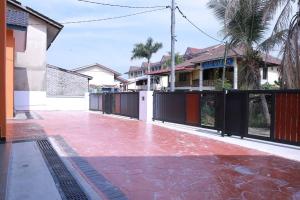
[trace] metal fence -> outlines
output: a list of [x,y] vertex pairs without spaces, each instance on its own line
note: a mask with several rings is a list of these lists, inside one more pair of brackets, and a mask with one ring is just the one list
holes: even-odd
[[296,145],[300,145],[300,90],[268,90],[242,91],[233,90],[229,91],[224,91],[220,92],[214,91],[196,92],[154,93],[154,120],[156,120],[191,125],[206,128],[214,129],[222,132],[222,135],[234,135],[242,137],[252,138]]
[[109,114],[113,114],[125,116],[132,118],[139,118],[139,93],[131,92],[133,93],[112,93],[94,94],[90,94],[90,110],[95,111],[101,111],[104,113]]
[[154,120],[158,120],[163,121],[177,123],[190,125],[219,130],[223,130],[223,126],[224,100],[224,93],[215,91],[209,91],[205,92],[180,92],[168,93],[162,92],[154,93],[154,111],[153,109]]

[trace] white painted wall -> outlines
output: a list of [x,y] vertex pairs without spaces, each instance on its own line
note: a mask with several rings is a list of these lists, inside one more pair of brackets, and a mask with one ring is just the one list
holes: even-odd
[[128,87],[128,90],[136,90],[137,89],[136,82],[131,82],[133,83],[129,83],[127,87]]
[[153,92],[151,91],[140,91],[139,94],[139,120],[146,122],[152,122],[153,116]]
[[113,73],[96,66],[92,67],[76,71],[76,72],[89,76],[93,77],[93,79],[88,83],[91,85],[95,85],[99,86],[106,85],[113,85],[117,84],[115,82],[114,75]]
[[47,27],[45,23],[30,15],[28,24],[29,23],[27,31],[26,50],[23,52],[17,52],[15,56],[15,66],[18,67],[22,67],[34,69],[45,69],[46,67],[46,62],[47,40]]
[[53,98],[51,97],[47,97],[46,92],[34,91],[15,91],[14,93],[14,97],[15,101],[14,104],[15,110],[88,110],[89,108],[89,95],[87,92],[84,97],[57,97]]
[[[263,79],[261,80],[261,84],[263,84],[267,83],[267,82],[271,84],[275,84],[276,83],[274,82],[279,80],[279,74],[278,67],[268,67],[268,74],[267,79]],[[261,68],[260,73],[261,71],[261,77],[263,77],[263,71]]]

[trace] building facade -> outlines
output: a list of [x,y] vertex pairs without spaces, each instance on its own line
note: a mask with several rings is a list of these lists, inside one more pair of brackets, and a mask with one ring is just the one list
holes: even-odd
[[92,80],[89,82],[90,92],[111,92],[126,91],[127,84],[127,80],[121,77],[122,74],[116,71],[104,66],[97,63],[95,64],[89,65],[77,68],[72,70],[72,71],[92,77]]
[[[6,99],[7,117],[12,118],[15,109],[21,105],[29,108],[33,106],[37,106],[43,104],[43,100],[46,95],[46,75],[47,51],[63,27],[61,24],[30,8],[23,6],[20,2],[13,0],[7,0],[7,34],[7,48],[6,67],[7,71],[6,75],[7,79],[6,89]],[[34,99],[34,102],[29,100]]]
[[[175,84],[176,90],[214,90],[222,77],[224,65],[224,59],[225,45],[219,44],[221,45],[216,45],[202,49],[192,48],[188,47],[183,57],[183,62],[177,65],[175,70],[176,72]],[[225,75],[226,80],[231,84],[233,89],[239,89],[238,80],[239,80],[238,75],[241,68],[241,63],[244,53],[243,49],[239,48],[234,48],[236,49],[229,50],[226,64]],[[152,76],[151,83],[153,90],[168,90],[170,85],[169,81],[170,67],[165,65],[166,60],[164,55],[163,60],[159,62],[160,68],[157,63],[151,64],[151,70],[149,74]],[[262,55],[262,59],[264,62],[263,67],[260,69],[261,73],[261,84],[269,83],[270,84],[275,84],[279,79],[279,68],[281,61],[278,59],[271,56]],[[146,68],[142,65],[141,67],[131,67],[127,74],[133,86],[128,88],[134,90],[145,90],[147,82],[146,78],[147,72]]]

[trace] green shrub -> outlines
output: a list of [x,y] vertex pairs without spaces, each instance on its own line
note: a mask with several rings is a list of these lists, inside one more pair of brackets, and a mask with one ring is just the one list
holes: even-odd
[[[222,79],[217,79],[215,82],[215,90],[223,90],[222,83]],[[224,82],[224,89],[228,90],[233,88],[232,85],[229,80],[226,79]]]

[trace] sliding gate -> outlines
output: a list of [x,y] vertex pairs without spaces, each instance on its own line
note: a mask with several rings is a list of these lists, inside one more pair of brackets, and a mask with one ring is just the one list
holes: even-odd
[[154,93],[154,120],[184,124],[222,131],[222,135],[234,135],[242,138],[246,137],[251,138],[295,145],[300,145],[300,90],[265,90],[243,91],[232,90],[221,92],[212,91],[198,92],[186,92],[164,93],[162,92]]
[[154,93],[154,102],[153,119],[168,122],[178,123],[212,129],[214,129],[219,131],[223,130],[224,123],[223,119],[224,107],[224,93],[215,91],[209,91],[205,92],[173,92],[175,93],[158,92]]

